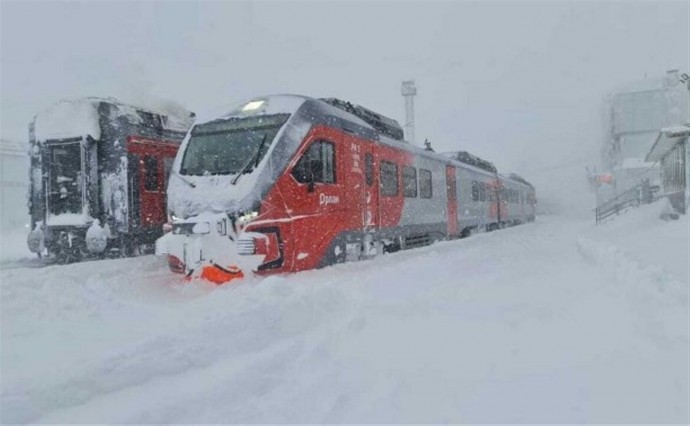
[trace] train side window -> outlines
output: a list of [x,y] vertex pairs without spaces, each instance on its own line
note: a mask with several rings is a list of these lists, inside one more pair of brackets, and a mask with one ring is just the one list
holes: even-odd
[[432,198],[433,193],[432,174],[430,170],[423,169],[419,169],[419,189],[421,198]]
[[144,189],[147,191],[158,191],[159,187],[158,180],[158,162],[156,158],[152,156],[144,156],[144,170],[145,174],[144,185]]
[[365,155],[365,175],[366,183],[369,187],[373,184],[374,178],[374,162],[373,155],[369,153],[368,153],[366,154]]
[[398,195],[399,184],[398,181],[398,168],[397,164],[391,162],[385,161],[380,161],[380,172],[381,184],[380,182],[381,194],[384,196],[394,196]]
[[405,166],[403,169],[403,196],[413,198],[417,197],[417,170],[413,167],[409,167]]
[[484,182],[480,182],[479,185],[479,197],[482,202],[486,201],[486,186]]
[[317,141],[312,143],[300,159],[293,169],[291,173],[296,180],[301,183],[308,183],[312,178],[315,183],[336,183],[335,158],[335,151],[333,143],[325,141]]
[[479,201],[479,186],[477,181],[472,181],[471,192],[472,190],[472,200],[475,201]]

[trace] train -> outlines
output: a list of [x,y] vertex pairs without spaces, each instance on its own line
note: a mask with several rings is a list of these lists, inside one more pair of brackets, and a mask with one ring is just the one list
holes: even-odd
[[169,269],[190,279],[201,278],[220,284],[252,274],[261,275],[308,270],[431,244],[436,241],[465,237],[478,230],[492,230],[535,220],[536,194],[534,186],[516,174],[500,174],[492,163],[465,152],[438,153],[412,145],[404,140],[402,128],[397,121],[362,106],[334,98],[314,98],[296,95],[270,95],[249,100],[214,116],[198,119],[183,142],[173,164],[168,190],[169,231],[156,242],[156,254],[167,257]]
[[67,262],[111,254],[125,256],[137,254],[150,248],[151,253],[156,240],[163,235],[163,226],[168,220],[166,208],[166,187],[172,164],[182,141],[194,120],[194,114],[173,104],[162,104],[160,108],[130,105],[113,98],[91,97],[59,101],[35,115],[29,126],[29,185],[28,204],[31,226],[27,241],[29,249],[41,257]]

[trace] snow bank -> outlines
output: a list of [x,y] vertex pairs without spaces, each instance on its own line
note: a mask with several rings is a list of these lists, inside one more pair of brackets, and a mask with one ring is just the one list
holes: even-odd
[[[630,286],[584,253],[577,241],[593,230],[592,223],[552,217],[527,225],[391,255],[370,261],[284,276],[247,280],[238,284],[217,288],[197,283],[185,285],[155,257],[111,260],[29,270],[21,268],[0,271],[2,380],[0,402],[4,422],[263,423],[412,423],[686,423],[690,420],[687,299],[668,299],[655,287]],[[649,290],[660,294],[659,302],[649,303]]]
[[0,262],[4,263],[17,260],[31,258],[35,257],[36,255],[30,252],[27,245],[27,238],[29,230],[30,229],[21,227],[14,230],[3,230],[0,236]]
[[[681,214],[679,220],[664,221],[660,219],[660,215],[665,206],[664,199],[658,202],[631,209],[626,212],[584,232],[578,242],[588,255],[594,256],[599,263],[624,263],[626,258],[633,269],[641,268],[653,274],[664,275],[670,280],[681,283],[690,283],[690,216]],[[650,268],[658,272],[650,272]],[[640,265],[635,268],[632,264]]]

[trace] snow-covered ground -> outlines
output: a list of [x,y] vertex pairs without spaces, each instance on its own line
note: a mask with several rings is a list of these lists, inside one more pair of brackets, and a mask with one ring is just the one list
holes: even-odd
[[388,256],[376,260],[220,287],[182,284],[167,272],[163,261],[152,256],[39,268],[16,267],[0,270],[2,311],[1,384],[0,410],[3,422],[404,422],[661,423],[690,421],[690,322],[688,296],[689,223],[686,216],[679,221],[663,222],[656,218],[657,206],[648,206],[602,224],[562,217],[540,217],[536,223]]

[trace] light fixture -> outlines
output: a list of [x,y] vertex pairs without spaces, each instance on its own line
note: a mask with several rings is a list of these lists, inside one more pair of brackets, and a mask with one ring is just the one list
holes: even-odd
[[242,112],[247,112],[254,111],[260,108],[264,105],[265,101],[263,100],[257,100],[255,101],[251,101],[245,105],[242,109]]

